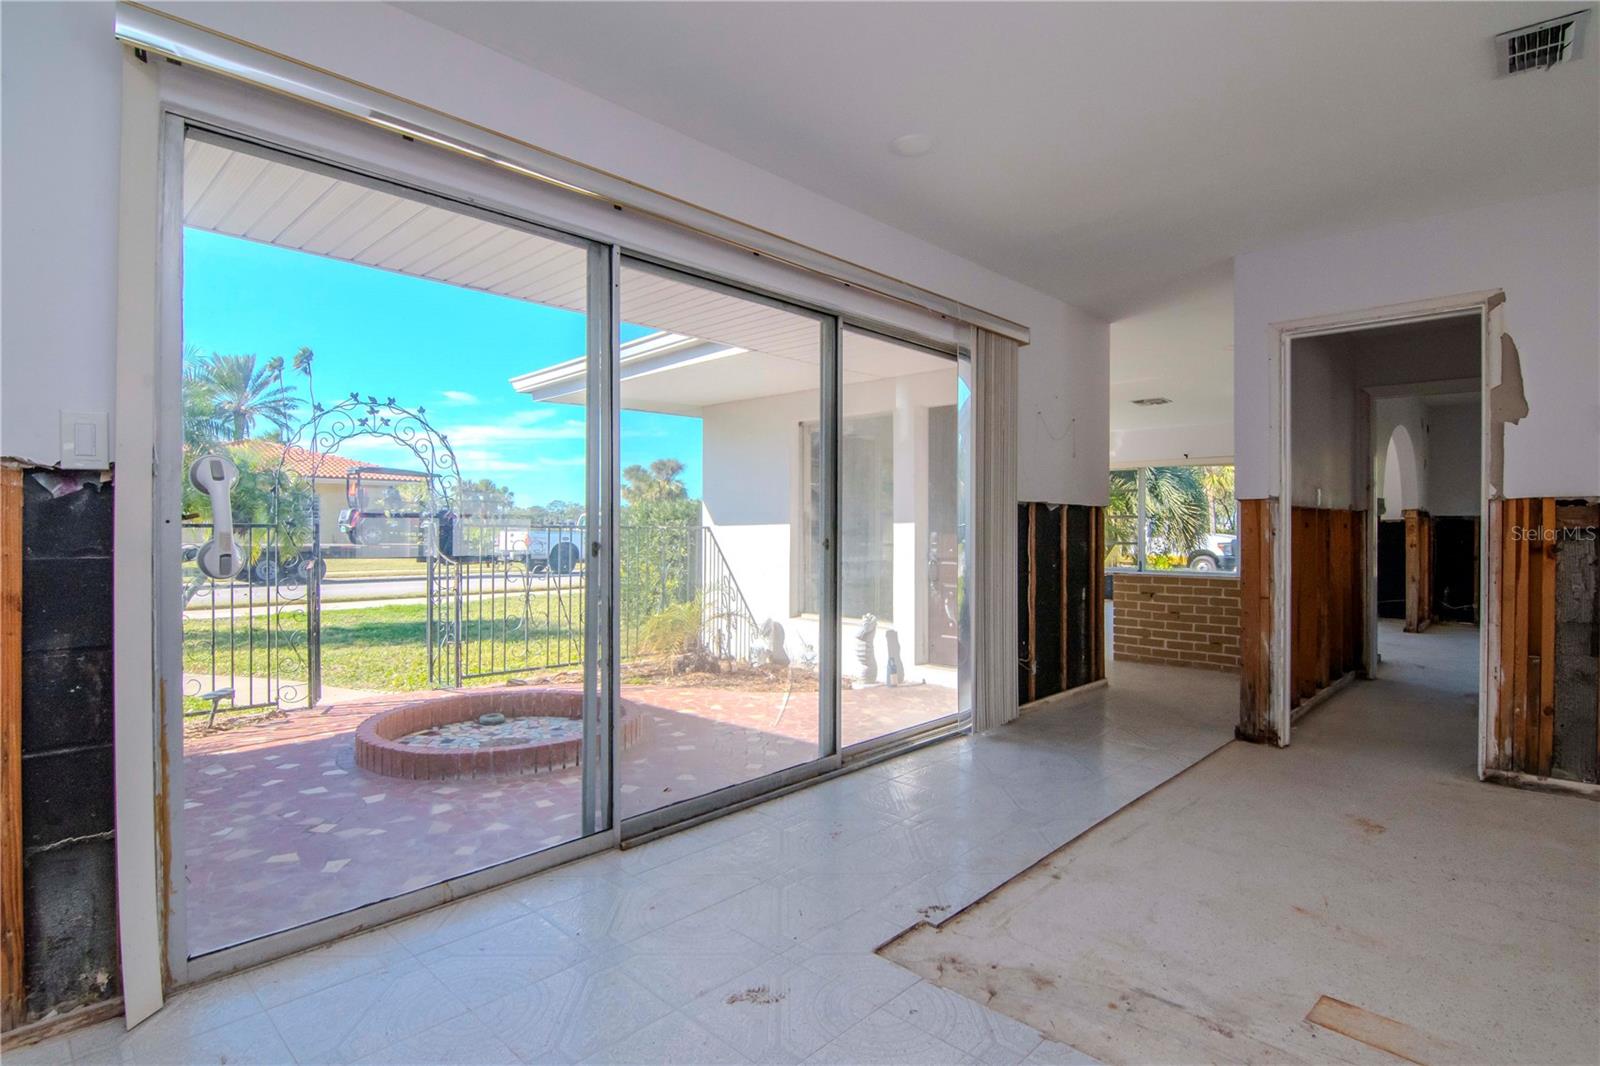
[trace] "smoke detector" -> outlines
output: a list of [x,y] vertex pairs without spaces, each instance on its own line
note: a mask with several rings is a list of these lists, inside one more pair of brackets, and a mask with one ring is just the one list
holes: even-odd
[[1131,401],[1134,405],[1148,407],[1166,405],[1172,402],[1168,397],[1148,397],[1146,398],[1135,399]]
[[1535,23],[1496,36],[1498,75],[1505,76],[1538,69],[1547,69],[1561,63],[1578,59],[1582,54],[1587,21],[1592,11],[1592,7]]

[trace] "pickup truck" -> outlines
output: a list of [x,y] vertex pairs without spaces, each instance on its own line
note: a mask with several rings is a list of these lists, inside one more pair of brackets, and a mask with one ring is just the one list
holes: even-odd
[[541,526],[524,529],[500,530],[496,535],[496,551],[501,557],[521,558],[530,571],[571,574],[583,559],[584,527],[580,524],[567,526]]
[[1237,547],[1237,536],[1232,534],[1208,534],[1203,537],[1200,545],[1188,554],[1187,563],[1189,569],[1200,571],[1236,571],[1238,566]]

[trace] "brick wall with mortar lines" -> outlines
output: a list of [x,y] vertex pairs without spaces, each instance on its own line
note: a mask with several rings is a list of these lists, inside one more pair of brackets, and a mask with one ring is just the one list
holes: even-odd
[[1228,576],[1177,575],[1157,572],[1119,573],[1114,574],[1113,655],[1116,660],[1166,664],[1227,671],[1238,670],[1240,663],[1240,590],[1238,578]]

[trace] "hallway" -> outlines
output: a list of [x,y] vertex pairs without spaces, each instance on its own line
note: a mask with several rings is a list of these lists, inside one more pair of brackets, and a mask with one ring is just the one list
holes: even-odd
[[[1584,798],[1491,786],[1475,781],[1476,629],[1448,625],[1409,635],[1384,625],[1380,680],[1356,683],[1305,715],[1286,750],[1233,742],[942,927],[913,931],[883,953],[944,988],[958,991],[1104,1061],[1393,1061],[1380,1047],[1423,1062],[1590,1062],[1600,1038],[1600,976],[1594,967],[1600,920],[1593,889],[1600,877],[1600,805]],[[1326,1019],[1340,1031],[1306,1020],[1324,995],[1360,1009]]]

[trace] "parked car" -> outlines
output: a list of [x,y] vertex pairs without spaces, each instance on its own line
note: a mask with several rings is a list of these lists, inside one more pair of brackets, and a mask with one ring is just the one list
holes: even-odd
[[1232,534],[1208,534],[1203,537],[1200,545],[1189,553],[1187,559],[1188,568],[1199,571],[1218,571],[1231,572],[1237,570],[1238,560],[1236,552],[1237,536]]

